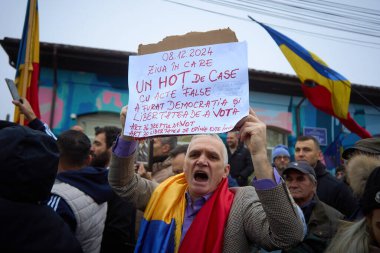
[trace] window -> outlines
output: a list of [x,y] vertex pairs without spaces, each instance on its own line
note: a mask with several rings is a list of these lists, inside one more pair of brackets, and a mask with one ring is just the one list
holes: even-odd
[[287,146],[288,144],[288,133],[285,131],[281,129],[271,127],[267,127],[267,153],[269,161],[272,162],[272,151],[275,146],[279,144],[283,144]]
[[78,116],[77,120],[77,124],[83,127],[85,133],[93,142],[93,140],[95,136],[95,127],[111,126],[115,126],[121,128],[120,117],[118,113],[99,112],[101,113],[97,113],[82,115]]

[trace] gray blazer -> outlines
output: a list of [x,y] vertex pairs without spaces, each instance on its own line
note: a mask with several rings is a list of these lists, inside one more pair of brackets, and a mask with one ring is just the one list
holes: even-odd
[[[233,188],[231,189],[235,192],[235,196],[225,229],[224,239],[223,252],[239,253],[250,252],[253,245],[257,245],[268,250],[278,249],[276,248],[288,249],[302,241],[303,235],[303,226],[295,208],[295,204],[283,182],[274,188],[269,190],[256,190],[252,186]],[[124,158],[118,157],[114,154],[112,154],[109,176],[109,183],[117,194],[126,199],[133,202],[143,212],[152,194],[158,183],[144,179],[134,172],[134,155]]]

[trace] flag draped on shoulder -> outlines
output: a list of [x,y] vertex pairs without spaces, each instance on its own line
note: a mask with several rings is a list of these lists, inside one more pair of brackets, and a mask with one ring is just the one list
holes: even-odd
[[159,185],[154,191],[146,209],[145,208],[144,216],[141,221],[138,240],[136,245],[135,252],[147,253],[150,252],[162,252],[173,253],[178,252],[181,237],[182,225],[184,217],[186,200],[185,197],[185,192],[187,188],[187,183],[183,174],[179,174],[179,175],[171,177]]
[[182,237],[182,228],[184,220],[186,204],[186,200],[185,193],[188,189],[188,184],[183,173],[169,178],[163,182],[155,189],[145,210],[143,219],[141,221],[139,235],[136,246],[135,252],[148,253],[162,252],[169,253],[219,253],[223,251],[224,230],[232,205],[234,197],[234,193],[228,189],[228,183],[227,178],[223,179],[211,196],[197,213],[186,234]]
[[[40,51],[39,44],[39,28],[38,7],[37,0],[29,0],[28,3],[25,18],[22,36],[20,43],[17,61],[15,82],[21,97],[25,97],[30,103],[37,117],[40,118],[40,114],[38,96],[39,61],[39,55]],[[18,107],[15,107],[14,122],[20,123],[20,112]]]
[[289,62],[301,81],[301,86],[304,93],[313,106],[322,111],[339,119],[343,125],[352,132],[358,135],[362,138],[368,138],[372,135],[357,123],[350,115],[348,110],[350,101],[351,83],[344,77],[332,69],[315,54],[307,50],[297,43],[274,29],[257,21],[250,17],[254,21],[261,25],[270,35],[275,41]]

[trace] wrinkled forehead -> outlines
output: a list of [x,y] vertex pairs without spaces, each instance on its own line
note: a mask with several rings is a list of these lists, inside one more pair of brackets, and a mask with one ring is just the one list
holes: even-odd
[[188,148],[187,153],[188,154],[194,150],[203,150],[207,149],[208,151],[217,153],[221,156],[223,161],[225,165],[228,163],[228,155],[226,147],[224,143],[220,137],[218,135],[214,134],[210,134],[208,135],[197,135],[193,136]]
[[[204,145],[206,145],[210,148],[221,153],[223,152],[224,143],[223,142],[220,138],[219,136],[213,135],[195,135],[197,136],[193,136],[190,143],[189,144],[188,151],[192,151],[190,150],[201,148],[206,146]],[[210,144],[211,145],[208,145],[206,144]]]

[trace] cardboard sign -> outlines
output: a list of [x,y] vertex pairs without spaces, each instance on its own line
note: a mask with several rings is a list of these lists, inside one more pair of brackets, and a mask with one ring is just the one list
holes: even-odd
[[185,48],[138,56],[131,56],[129,60],[129,87],[130,95],[125,130],[124,134],[139,138],[160,135],[176,135],[226,132],[232,129],[239,120],[248,114],[249,108],[249,94],[247,52],[246,43],[239,42]]
[[217,44],[234,42],[238,42],[236,35],[231,29],[227,28],[225,29],[221,29],[204,32],[190,32],[184,35],[178,35],[168,36],[158,43],[142,45],[144,44],[140,44],[138,48],[138,55],[150,54],[160,52],[173,50],[182,48],[200,46],[210,45]]
[[147,58],[130,57],[129,67],[129,102],[124,134],[139,138],[158,135],[181,135],[201,133],[219,133],[231,130],[239,119],[247,115],[249,110],[249,98],[247,52],[245,42],[235,48],[230,45],[220,47],[215,44],[234,42],[238,41],[235,34],[230,28],[204,32],[191,32],[184,35],[169,36],[155,44],[139,45],[138,54],[142,55],[153,54]]

